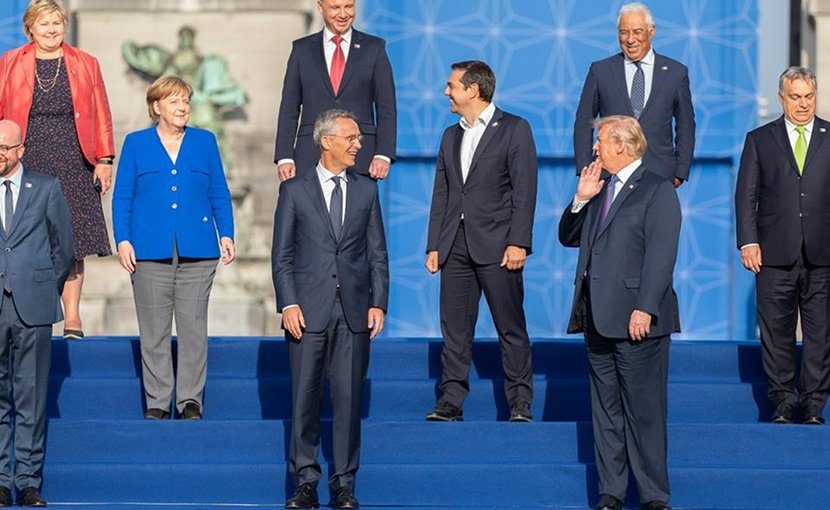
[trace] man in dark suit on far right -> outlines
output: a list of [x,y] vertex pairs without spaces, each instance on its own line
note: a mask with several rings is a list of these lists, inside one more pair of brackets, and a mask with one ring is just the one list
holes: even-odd
[[[828,222],[830,207],[827,192],[830,187],[830,143],[827,139],[830,123],[815,116],[817,84],[815,74],[807,68],[790,67],[779,78],[779,95],[783,116],[747,134],[741,158],[735,194],[737,241],[744,267],[756,274],[757,309],[762,347],[762,361],[768,382],[768,397],[776,407],[771,420],[775,423],[794,423],[800,408],[802,423],[820,425],[825,421],[822,415],[830,390],[830,322],[827,317],[830,306],[830,240]],[[796,387],[797,358],[796,349],[796,328],[800,311],[803,336],[803,348],[800,373],[800,391]]]
[[654,17],[643,3],[634,2],[621,6],[618,18],[618,37],[622,52],[599,61],[593,62],[586,77],[576,114],[574,126],[574,151],[577,174],[592,161],[593,128],[592,123],[597,116],[628,115],[637,119],[648,141],[648,148],[642,160],[649,170],[665,177],[679,186],[688,179],[695,146],[695,120],[686,66],[653,50],[651,42],[655,32]]

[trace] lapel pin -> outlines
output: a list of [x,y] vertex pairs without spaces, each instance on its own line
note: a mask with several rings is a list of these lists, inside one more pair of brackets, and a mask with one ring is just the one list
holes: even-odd
[[822,133],[825,133],[826,132],[826,128],[822,127],[820,129],[819,127],[819,131]]
[[667,71],[668,70],[668,66],[665,66],[665,65],[661,67],[662,72],[663,71]]
[[355,48],[359,49],[361,48],[360,44],[356,43],[352,46]]
[[499,124],[499,122],[497,121],[492,124],[493,127],[497,127]]
[[629,189],[634,189],[634,185],[633,184],[629,184]]
[[26,182],[25,185],[26,188],[32,188],[32,183],[30,182]]

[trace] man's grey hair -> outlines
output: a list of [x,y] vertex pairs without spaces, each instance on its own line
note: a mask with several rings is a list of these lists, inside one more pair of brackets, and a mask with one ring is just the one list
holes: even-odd
[[625,4],[620,8],[617,20],[617,24],[618,26],[623,15],[626,14],[636,12],[643,12],[645,16],[647,26],[650,28],[654,28],[655,24],[653,15],[647,6],[640,2],[632,2]]
[[783,94],[787,82],[789,82],[800,79],[808,83],[812,84],[813,88],[817,91],[817,81],[816,76],[810,68],[795,66],[790,66],[780,76],[778,90],[780,94]]
[[357,124],[357,118],[352,112],[340,109],[333,109],[322,112],[316,119],[313,130],[313,140],[319,148],[321,145],[321,138],[326,135],[335,134],[338,119],[345,118],[350,119]]
[[598,131],[604,126],[608,125],[608,135],[613,139],[623,143],[626,147],[626,151],[628,155],[636,159],[641,158],[646,151],[647,147],[647,142],[641,127],[637,120],[633,117],[622,115],[613,115],[594,120],[592,124]]

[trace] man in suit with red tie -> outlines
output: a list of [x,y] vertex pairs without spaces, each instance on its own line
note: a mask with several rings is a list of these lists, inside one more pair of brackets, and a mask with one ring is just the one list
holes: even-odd
[[473,340],[481,293],[485,294],[499,338],[505,377],[505,391],[512,421],[532,422],[531,406],[533,393],[531,351],[523,306],[523,267],[532,247],[532,232],[537,190],[537,156],[531,128],[527,120],[497,108],[492,101],[496,80],[491,68],[481,60],[454,63],[444,94],[450,99],[451,112],[460,114],[461,121],[445,129],[440,145],[429,221],[426,268],[433,274],[441,270],[440,293],[440,322],[444,340],[439,401],[425,419],[432,421],[459,421],[463,419],[462,403],[468,392]]
[[680,186],[689,176],[695,144],[695,120],[686,66],[653,50],[651,43],[655,30],[654,18],[645,4],[633,2],[620,7],[617,29],[621,53],[592,63],[586,77],[576,114],[573,133],[577,176],[592,160],[593,129],[592,122],[597,116],[628,115],[637,119],[648,141],[648,148],[643,158],[644,163],[649,169]]
[[363,140],[363,147],[357,157],[354,168],[357,173],[377,179],[385,178],[396,155],[396,106],[395,89],[391,66],[385,48],[385,40],[354,30],[352,26],[355,16],[355,0],[317,0],[317,9],[324,21],[325,28],[320,32],[295,40],[287,65],[279,111],[274,161],[278,166],[279,180],[284,181],[313,168],[319,159],[320,153],[312,138],[313,125],[319,114],[330,109],[345,109],[356,115]]
[[[747,134],[741,158],[735,196],[737,241],[744,267],[756,274],[756,301],[762,348],[762,362],[768,381],[768,397],[776,408],[772,417],[773,423],[792,423],[798,420],[799,409],[802,423],[820,425],[825,421],[822,415],[830,390],[830,322],[827,317],[830,306],[830,244],[828,240],[830,208],[827,192],[830,187],[830,141],[826,140],[830,123],[815,116],[817,84],[815,74],[807,68],[789,67],[779,78],[779,95],[783,116]],[[803,332],[803,344],[799,389],[796,384],[797,363],[796,330],[799,313]]]

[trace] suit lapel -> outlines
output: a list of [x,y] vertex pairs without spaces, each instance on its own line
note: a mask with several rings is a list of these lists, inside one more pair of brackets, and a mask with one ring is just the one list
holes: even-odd
[[655,53],[652,76],[652,82],[649,96],[641,113],[640,118],[644,117],[649,109],[650,104],[654,103],[653,99],[658,92],[658,91],[663,90],[663,84],[667,78],[670,71],[670,68],[665,58]]
[[353,29],[352,32],[352,39],[348,57],[346,63],[344,73],[339,88],[338,95],[342,94],[351,78],[354,74],[359,62],[363,55],[361,50],[363,37],[363,34]]
[[603,234],[604,232],[612,222],[615,216],[627,198],[635,191],[638,186],[643,173],[645,171],[645,167],[641,164],[632,174],[630,177],[622,187],[619,193],[614,200],[602,225],[598,226],[599,230],[594,237],[597,238]]
[[78,104],[77,96],[79,88],[77,71],[78,67],[78,63],[74,53],[68,48],[64,48],[64,61],[67,71],[67,75],[70,85],[70,89],[73,101],[73,104]]
[[503,116],[503,111],[497,108],[496,108],[490,122],[486,127],[478,144],[474,153],[467,178],[468,181],[473,172],[482,153],[486,151],[490,142],[500,127],[500,122]]
[[793,171],[798,175],[798,167],[794,157],[793,149],[789,140],[785,121],[783,116],[773,123],[772,134],[776,141],[779,145],[782,153],[789,163]]
[[311,55],[321,77],[323,83],[327,91],[334,97],[335,95],[332,87],[331,80],[325,58],[324,49],[323,30],[313,35],[312,42],[312,48]]
[[30,43],[22,56],[21,60],[23,71],[29,91],[34,91],[35,69],[36,61],[34,44]]
[[336,242],[336,239],[327,207],[320,183],[317,175],[316,166],[306,173],[306,181],[304,185],[305,190],[313,207],[317,212],[326,230],[333,241]]
[[7,238],[11,236],[18,224],[29,203],[34,184],[25,171],[26,170],[20,169],[25,172],[22,176],[20,189],[18,199],[14,211],[10,227],[5,229]]
[[806,172],[810,162],[815,155],[819,150],[827,135],[828,123],[817,117],[815,117],[810,143],[808,147],[808,151],[805,160],[804,171]]
[[611,67],[612,81],[619,84],[617,88],[622,104],[626,105],[626,111],[629,116],[634,116],[631,106],[631,101],[629,96],[625,74],[625,62],[622,53],[619,53],[616,57]]
[[455,174],[459,182],[463,185],[464,181],[461,166],[461,156],[460,154],[464,131],[459,125],[456,125],[452,147],[453,147],[453,152],[450,159],[454,168]]

